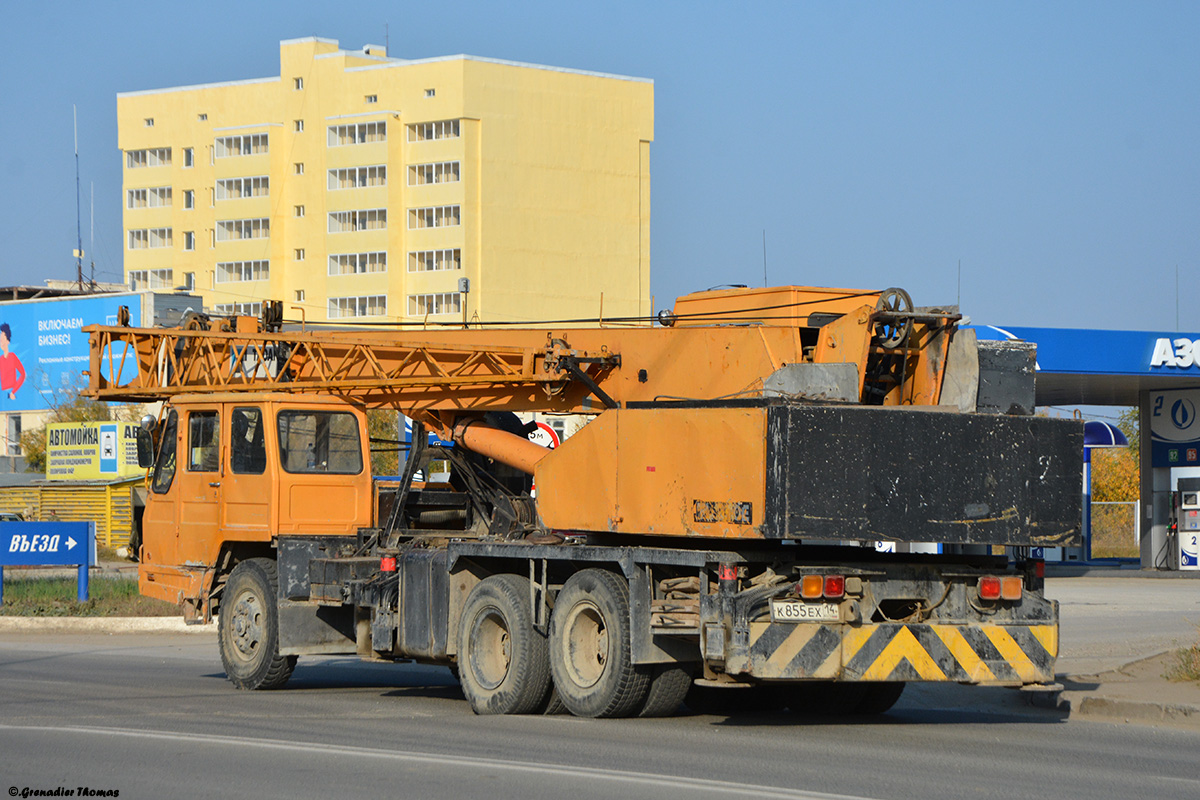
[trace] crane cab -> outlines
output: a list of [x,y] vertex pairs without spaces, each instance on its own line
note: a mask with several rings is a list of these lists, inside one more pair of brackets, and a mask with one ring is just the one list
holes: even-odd
[[366,420],[363,408],[329,396],[230,393],[180,396],[167,403],[158,425],[156,458],[148,477],[147,501],[142,515],[139,579],[141,593],[182,605],[191,620],[209,616],[208,602],[216,572],[227,570],[231,562],[269,553],[273,539],[280,534],[298,533],[353,536],[358,528],[372,524],[372,492]]

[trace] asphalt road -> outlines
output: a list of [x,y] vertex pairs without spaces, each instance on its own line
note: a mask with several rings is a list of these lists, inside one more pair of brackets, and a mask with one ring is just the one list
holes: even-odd
[[193,635],[97,635],[0,634],[0,788],[117,790],[120,797],[192,797],[301,798],[345,795],[405,798],[701,798],[705,797],[812,798],[839,796],[878,798],[1047,798],[1200,797],[1200,734],[1190,731],[1068,720],[1058,713],[1021,706],[1011,690],[964,687],[917,687],[884,718],[833,722],[778,713],[732,717],[688,716],[657,720],[585,720],[568,717],[474,717],[446,669],[364,663],[342,658],[302,658],[288,689],[274,692],[237,692],[224,680],[213,638]]

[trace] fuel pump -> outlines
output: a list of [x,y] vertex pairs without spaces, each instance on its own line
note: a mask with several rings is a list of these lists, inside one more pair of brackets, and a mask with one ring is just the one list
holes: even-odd
[[1176,556],[1175,567],[1181,570],[1200,570],[1200,478],[1180,478],[1177,483],[1177,490],[1172,493],[1172,505],[1169,529],[1171,537],[1174,541],[1171,549]]

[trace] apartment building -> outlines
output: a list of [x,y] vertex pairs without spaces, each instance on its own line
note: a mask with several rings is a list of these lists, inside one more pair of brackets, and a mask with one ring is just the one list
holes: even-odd
[[392,59],[373,44],[349,53],[329,39],[305,38],[280,43],[280,76],[118,94],[118,137],[123,159],[125,276],[132,289],[188,287],[215,313],[258,313],[264,299],[284,300],[287,317],[314,320],[502,321],[649,316],[649,145],[653,137],[653,84],[649,80],[460,55],[416,60]]

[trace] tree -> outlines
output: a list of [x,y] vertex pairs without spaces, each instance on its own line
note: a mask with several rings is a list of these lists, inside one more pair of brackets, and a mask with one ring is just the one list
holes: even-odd
[[1096,502],[1122,502],[1137,501],[1140,493],[1140,437],[1138,408],[1129,408],[1120,413],[1117,424],[1130,442],[1128,447],[1092,449],[1092,499]]
[[390,409],[374,409],[367,412],[368,435],[373,441],[371,445],[371,469],[373,475],[396,475],[399,471],[398,447],[403,443],[396,442],[398,431],[398,412]]
[[44,473],[46,469],[46,425],[54,423],[71,423],[95,421],[125,420],[130,421],[136,418],[138,407],[130,406],[112,407],[102,401],[92,400],[83,396],[75,389],[68,392],[55,394],[50,410],[45,420],[45,425],[22,432],[20,441],[23,454],[26,460],[26,471]]

